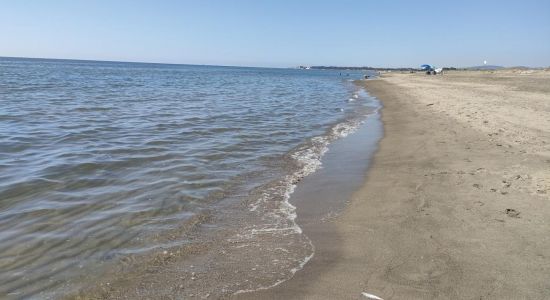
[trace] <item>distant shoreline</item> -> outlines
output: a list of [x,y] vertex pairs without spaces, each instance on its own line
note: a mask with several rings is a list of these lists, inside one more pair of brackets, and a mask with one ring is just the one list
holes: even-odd
[[[342,70],[364,71],[368,70],[372,71],[395,72],[411,71],[412,72],[422,72],[421,68],[401,67],[396,68],[374,67],[365,67],[325,66],[311,66],[310,69],[321,70]],[[541,67],[533,67],[519,66],[509,67],[499,66],[487,65],[485,66],[461,67],[441,67],[445,71],[472,71],[513,70],[517,69],[528,70],[543,70],[549,68]]]

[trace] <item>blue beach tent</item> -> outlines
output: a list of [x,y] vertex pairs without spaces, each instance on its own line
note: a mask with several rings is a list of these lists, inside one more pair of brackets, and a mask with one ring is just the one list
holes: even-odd
[[424,64],[420,66],[421,69],[426,71],[430,71],[434,69],[433,67],[427,64]]

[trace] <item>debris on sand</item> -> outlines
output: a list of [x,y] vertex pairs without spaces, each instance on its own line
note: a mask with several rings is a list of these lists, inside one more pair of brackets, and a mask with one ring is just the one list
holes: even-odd
[[375,295],[364,292],[362,292],[362,295],[367,298],[369,299],[382,300],[383,300],[383,299]]

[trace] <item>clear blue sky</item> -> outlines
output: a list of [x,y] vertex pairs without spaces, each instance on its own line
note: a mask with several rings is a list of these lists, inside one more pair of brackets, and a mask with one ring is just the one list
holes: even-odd
[[480,65],[486,59],[489,64],[506,65],[550,66],[550,0],[532,1],[432,1],[302,0],[217,0],[178,1],[174,0],[92,0],[0,0],[0,56],[63,58],[180,63],[287,67],[298,65],[326,65],[417,66],[423,63],[431,63],[440,66],[465,66]]

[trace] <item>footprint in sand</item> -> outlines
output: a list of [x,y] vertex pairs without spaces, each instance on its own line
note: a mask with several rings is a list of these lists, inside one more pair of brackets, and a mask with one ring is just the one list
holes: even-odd
[[506,215],[513,218],[520,218],[519,216],[520,212],[514,209],[509,208],[505,210]]
[[384,275],[384,279],[394,284],[410,286],[413,286],[419,289],[429,288],[435,282],[449,282],[449,285],[454,281],[452,277],[460,276],[461,270],[454,264],[449,256],[443,253],[418,257],[410,257],[404,262],[396,266],[388,267]]

